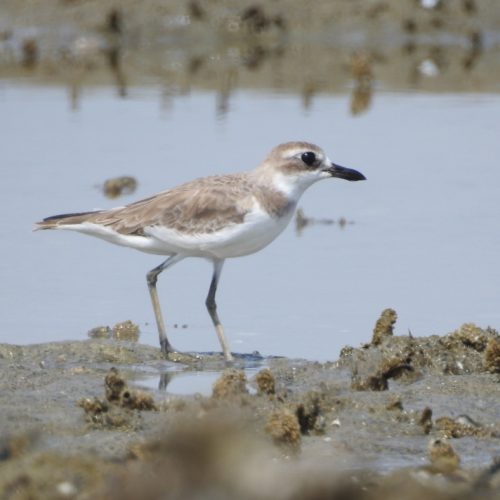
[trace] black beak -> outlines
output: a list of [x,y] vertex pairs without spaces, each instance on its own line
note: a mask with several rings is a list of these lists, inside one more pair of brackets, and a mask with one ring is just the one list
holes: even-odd
[[329,168],[324,169],[324,171],[330,173],[332,177],[342,178],[346,180],[353,181],[366,180],[366,178],[363,174],[356,170],[336,165],[332,163]]

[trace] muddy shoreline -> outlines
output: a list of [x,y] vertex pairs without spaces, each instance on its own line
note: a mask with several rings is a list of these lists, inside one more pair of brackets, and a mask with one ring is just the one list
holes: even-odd
[[[238,357],[233,367],[225,366],[221,356],[213,354],[185,366],[161,358],[159,349],[133,342],[94,340],[21,346],[0,344],[0,414],[1,430],[0,490],[2,498],[130,498],[130,490],[145,497],[193,498],[209,486],[220,499],[236,491],[243,498],[299,498],[325,498],[346,488],[350,495],[377,498],[402,482],[408,486],[407,499],[416,491],[440,498],[444,491],[451,498],[467,498],[473,490],[481,498],[494,498],[500,491],[500,476],[497,463],[500,438],[500,339],[497,331],[466,324],[449,335],[420,338],[392,336],[392,320],[382,316],[372,342],[359,348],[345,347],[339,360],[325,363],[279,358]],[[167,383],[173,378],[194,371],[215,371],[221,372],[211,395],[170,395]],[[157,374],[158,390],[145,390],[140,381]],[[257,376],[246,378],[245,367],[262,364]],[[214,461],[233,465],[228,469],[214,465]],[[173,481],[168,469],[175,470]],[[143,480],[146,469],[150,480]]]
[[31,2],[28,9],[23,2],[8,0],[0,7],[0,78],[71,87],[73,94],[79,94],[81,87],[114,85],[122,98],[135,86],[161,85],[166,99],[185,94],[192,89],[218,91],[223,101],[236,89],[273,89],[279,92],[299,92],[306,108],[316,94],[353,91],[354,112],[377,90],[415,89],[426,92],[498,92],[500,65],[499,11],[495,0],[439,1],[434,8],[424,8],[418,1],[316,2],[312,12],[307,1],[294,2],[293,9],[287,2],[277,1],[264,5],[248,0],[169,2],[151,0],[139,3],[124,0],[117,6],[115,1],[92,2],[68,1]]

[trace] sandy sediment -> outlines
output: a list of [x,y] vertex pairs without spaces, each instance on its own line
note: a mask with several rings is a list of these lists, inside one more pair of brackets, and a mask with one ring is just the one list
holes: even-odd
[[[416,498],[420,495],[441,498],[493,498],[500,493],[498,452],[500,440],[500,396],[497,331],[467,323],[448,335],[418,338],[379,334],[385,321],[390,330],[395,315],[384,312],[375,329],[375,342],[357,348],[345,347],[338,361],[321,363],[281,358],[265,359],[258,375],[249,378],[244,370],[249,357],[238,357],[234,366],[226,369],[220,355],[207,355],[185,366],[161,359],[160,350],[133,342],[106,339],[25,346],[0,345],[0,497],[5,498],[159,498],[194,498],[209,490],[218,498],[334,498],[342,494],[355,498]],[[188,394],[176,397],[168,392],[168,380],[189,370],[221,370],[211,395]],[[157,373],[159,389],[141,389],[141,380]]]

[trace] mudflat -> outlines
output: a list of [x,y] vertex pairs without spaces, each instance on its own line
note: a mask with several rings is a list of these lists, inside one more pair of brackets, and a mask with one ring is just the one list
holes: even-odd
[[[210,492],[217,498],[336,498],[344,494],[351,498],[412,498],[424,494],[432,498],[496,498],[500,492],[498,452],[500,435],[500,338],[498,332],[467,323],[448,335],[417,338],[391,334],[396,312],[386,309],[378,320],[370,345],[343,348],[339,360],[325,363],[241,354],[230,368],[219,354],[207,354],[177,362],[162,359],[159,349],[131,341],[102,339],[23,346],[0,344],[0,435],[0,489],[3,498],[193,498]],[[211,394],[169,394],[169,381],[187,373],[221,371]],[[157,375],[158,389],[145,389],[143,381]],[[257,374],[247,378],[247,367],[262,364]]]

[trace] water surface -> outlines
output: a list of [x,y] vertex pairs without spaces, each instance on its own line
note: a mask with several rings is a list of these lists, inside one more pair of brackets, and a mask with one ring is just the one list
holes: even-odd
[[[358,184],[334,179],[314,185],[299,203],[306,216],[352,222],[344,226],[317,224],[306,227],[299,235],[292,224],[273,244],[258,254],[226,261],[218,294],[219,311],[233,351],[324,360],[337,358],[341,346],[370,341],[373,325],[383,308],[392,307],[399,313],[396,334],[430,335],[448,333],[464,322],[500,326],[500,265],[499,195],[500,171],[498,167],[500,96],[493,94],[433,94],[378,92],[369,111],[354,118],[349,111],[350,94],[320,95],[306,111],[297,95],[239,90],[232,95],[227,113],[219,114],[216,93],[197,91],[166,102],[160,88],[131,88],[127,99],[118,98],[112,88],[86,89],[75,112],[66,89],[2,81],[0,88],[0,140],[2,155],[0,178],[4,236],[0,252],[2,342],[25,343],[84,338],[91,327],[131,319],[141,326],[143,342],[157,344],[157,334],[145,280],[146,272],[161,262],[161,257],[144,254],[78,234],[59,232],[31,232],[34,221],[49,215],[125,204],[196,177],[253,168],[276,143],[300,138],[320,144],[334,162],[361,170],[368,180]],[[191,258],[160,275],[159,292],[172,343],[181,350],[208,351],[219,348],[204,303],[211,276],[211,263]],[[115,200],[105,199],[99,187],[107,178],[130,174],[140,182],[135,194]]]

